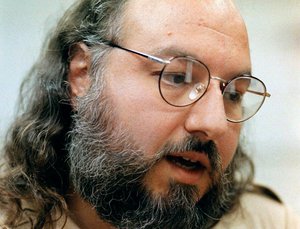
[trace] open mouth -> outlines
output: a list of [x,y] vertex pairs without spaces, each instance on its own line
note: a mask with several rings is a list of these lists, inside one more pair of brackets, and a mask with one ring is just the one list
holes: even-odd
[[194,171],[205,169],[205,166],[198,161],[193,160],[186,157],[179,156],[175,156],[169,155],[167,157],[166,155],[166,160],[182,168],[187,170]]

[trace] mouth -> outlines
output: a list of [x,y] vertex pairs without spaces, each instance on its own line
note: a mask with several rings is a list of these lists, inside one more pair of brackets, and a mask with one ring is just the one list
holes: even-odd
[[169,154],[165,156],[165,161],[169,164],[169,168],[171,172],[170,175],[176,182],[183,183],[189,185],[201,185],[203,190],[203,187],[210,182],[210,178],[209,174],[211,169],[209,160],[206,154],[204,153],[192,151],[186,151],[184,152],[178,152]]
[[181,156],[167,155],[166,158],[166,160],[173,164],[186,170],[193,171],[197,171],[202,170],[206,168],[200,161],[191,159],[190,157],[185,156]]

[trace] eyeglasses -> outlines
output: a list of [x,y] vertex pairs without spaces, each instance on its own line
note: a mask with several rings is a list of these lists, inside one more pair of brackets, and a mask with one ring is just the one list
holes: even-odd
[[227,120],[231,122],[237,123],[245,121],[249,119],[256,114],[263,104],[266,97],[272,96],[267,92],[265,84],[259,79],[250,75],[241,75],[227,81],[221,78],[211,76],[208,68],[205,64],[198,60],[188,56],[177,56],[166,60],[134,50],[125,48],[111,42],[104,42],[104,44],[114,48],[118,48],[143,57],[163,65],[159,75],[158,85],[160,94],[164,101],[169,104],[176,107],[183,107],[188,106],[196,102],[205,95],[211,80],[216,80],[220,81],[220,89],[222,92],[225,112]]

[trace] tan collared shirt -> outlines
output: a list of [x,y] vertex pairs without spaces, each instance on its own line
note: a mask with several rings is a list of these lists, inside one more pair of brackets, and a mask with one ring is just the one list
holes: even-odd
[[[222,217],[221,221],[212,229],[300,229],[300,217],[293,212],[285,205],[277,202],[269,198],[262,195],[251,193],[247,193],[242,196],[240,204],[234,211]],[[70,219],[66,225],[65,229],[79,229]]]
[[300,217],[293,212],[285,205],[277,202],[265,196],[257,194],[251,193],[247,193],[242,196],[241,200],[240,205],[236,210],[224,216],[218,224],[213,229],[300,229]]
[[[221,220],[213,229],[300,229],[300,217],[290,210],[288,207],[262,195],[251,193],[247,193],[242,196],[239,206],[233,211],[223,216]],[[80,229],[74,222],[71,218],[68,217],[66,222],[63,216],[56,226],[56,229],[61,229],[63,226],[63,229]],[[30,229],[28,224],[17,228],[19,229]],[[2,226],[1,228],[5,229],[9,229],[8,227]]]

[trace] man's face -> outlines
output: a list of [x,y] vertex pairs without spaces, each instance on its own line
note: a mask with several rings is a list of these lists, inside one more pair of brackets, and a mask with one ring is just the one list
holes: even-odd
[[[98,121],[90,120],[89,108],[85,107],[78,114],[73,137],[73,147],[70,152],[71,170],[76,187],[84,198],[94,205],[100,216],[117,225],[116,220],[129,220],[121,225],[138,220],[141,226],[146,219],[154,221],[158,218],[167,221],[170,216],[180,219],[177,225],[185,225],[184,216],[195,222],[195,215],[199,217],[194,225],[205,225],[205,220],[199,215],[208,216],[203,211],[204,207],[220,209],[218,201],[222,203],[221,192],[225,183],[223,174],[232,160],[237,147],[241,125],[227,122],[219,82],[212,79],[206,94],[196,103],[190,106],[181,108],[169,105],[161,98],[158,88],[158,76],[153,73],[161,70],[163,66],[119,49],[114,49],[109,56],[104,77],[106,85],[101,97],[101,101],[97,100],[93,109],[99,113]],[[121,46],[165,58],[170,58],[177,54],[194,57],[207,65],[212,75],[228,80],[244,72],[249,72],[250,62],[247,35],[243,24],[230,1],[186,0],[131,0],[127,6]],[[157,210],[159,206],[166,210],[156,217],[148,215]],[[205,197],[213,202],[201,202]]]
[[[185,108],[172,107],[161,98],[158,88],[158,78],[151,73],[161,70],[163,66],[127,52],[117,49],[112,52],[109,61],[109,74],[107,91],[117,112],[117,122],[123,123],[137,145],[145,152],[146,156],[152,156],[162,148],[168,142],[176,143],[188,136],[193,136],[204,142],[213,141],[216,145],[220,155],[223,171],[227,167],[233,156],[237,146],[240,132],[240,125],[231,123],[226,120],[221,91],[218,81],[212,80],[207,93],[197,103]],[[163,58],[169,58],[176,54],[191,56],[205,63],[210,70],[212,76],[217,76],[227,80],[250,70],[250,60],[246,32],[230,1],[201,1],[197,0],[179,1],[158,1],[148,0],[140,1],[134,0],[129,3],[126,19],[124,39],[120,42],[122,46],[151,54],[155,54]],[[206,155],[193,152],[175,152],[180,157],[199,162],[204,168],[193,171],[184,168],[166,158],[155,165],[147,175],[145,179],[148,188],[156,195],[168,193],[170,181],[197,186],[199,190],[197,198],[201,197],[209,188],[212,183],[210,175],[211,169]]]

